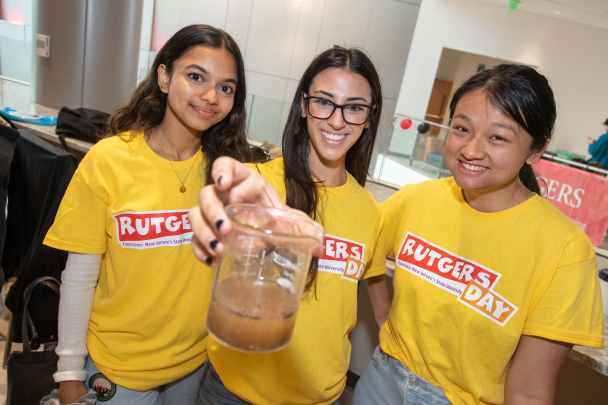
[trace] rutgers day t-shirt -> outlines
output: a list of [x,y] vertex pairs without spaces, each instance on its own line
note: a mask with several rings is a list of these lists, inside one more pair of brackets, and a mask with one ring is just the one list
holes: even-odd
[[99,370],[116,384],[133,390],[144,391],[175,381],[201,366],[206,359],[206,316],[215,271],[194,258],[190,244],[192,232],[187,216],[189,208],[197,204],[199,192],[203,184],[203,156],[200,152],[189,160],[172,163],[182,180],[192,170],[185,183],[186,193],[179,192],[181,184],[169,161],[155,154],[148,146],[142,134],[137,134],[129,143],[117,136],[102,140],[89,151],[79,166],[64,197],[53,225],[47,234],[44,244],[58,249],[85,254],[103,254],[89,325],[87,347],[93,361]]
[[[227,348],[210,337],[208,342],[209,358],[225,386],[233,393],[246,401],[256,404],[330,404],[337,400],[344,389],[351,351],[349,334],[356,324],[358,283],[362,279],[384,274],[386,270],[386,261],[383,242],[379,241],[382,225],[382,216],[380,206],[371,195],[349,174],[346,184],[339,187],[320,187],[322,220],[325,230],[324,253],[319,259],[316,293],[312,290],[305,293],[301,301],[291,342],[283,350],[268,354],[249,354]],[[278,158],[265,164],[249,166],[257,169],[272,185],[285,202],[286,197],[283,158]]]
[[380,345],[385,352],[400,361],[410,370],[443,390],[453,404],[500,404],[504,402],[504,384],[510,362],[522,334],[581,345],[603,348],[603,327],[602,304],[594,250],[587,237],[580,228],[544,199],[537,195],[514,207],[497,213],[482,213],[474,210],[465,201],[460,188],[452,177],[406,186],[383,203],[387,254],[396,258],[396,268],[393,281],[394,297],[388,320],[380,330]]

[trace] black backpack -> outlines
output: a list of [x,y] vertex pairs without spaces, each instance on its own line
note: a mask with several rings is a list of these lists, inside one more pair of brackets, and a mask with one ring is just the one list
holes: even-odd
[[90,143],[96,143],[100,140],[100,136],[105,132],[107,122],[109,114],[93,109],[83,108],[70,109],[64,106],[58,114],[57,121],[56,132],[63,147],[67,150],[67,146],[65,141],[65,137],[75,138]]

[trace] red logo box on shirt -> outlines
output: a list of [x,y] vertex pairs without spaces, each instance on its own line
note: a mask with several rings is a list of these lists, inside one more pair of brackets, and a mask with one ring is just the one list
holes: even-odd
[[[360,278],[360,267],[363,262],[365,245],[361,243],[354,241],[326,234],[324,242],[324,250],[323,254],[319,259],[319,270],[336,274],[344,275],[348,267],[352,273],[356,265],[357,271],[353,274],[348,274],[349,277],[342,277],[352,281],[358,281],[357,274]],[[363,263],[363,268],[366,266]]]
[[188,219],[188,210],[173,210],[169,211],[133,212],[125,212],[112,216],[116,222],[117,232],[117,240],[123,247],[128,248],[144,249],[165,246],[172,246],[190,243],[192,232]]
[[473,261],[454,254],[418,236],[407,232],[396,259],[397,265],[403,269],[428,281],[456,295],[461,295],[464,289],[472,280],[485,288],[492,290],[502,275]]

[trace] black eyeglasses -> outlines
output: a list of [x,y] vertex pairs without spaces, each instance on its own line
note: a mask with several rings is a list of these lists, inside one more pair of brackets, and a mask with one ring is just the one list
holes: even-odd
[[361,125],[365,124],[369,117],[371,110],[376,107],[373,105],[360,104],[356,103],[340,105],[324,98],[309,96],[305,93],[302,94],[307,103],[307,111],[312,117],[320,119],[327,119],[332,116],[336,109],[340,109],[344,121],[350,124],[357,125]]

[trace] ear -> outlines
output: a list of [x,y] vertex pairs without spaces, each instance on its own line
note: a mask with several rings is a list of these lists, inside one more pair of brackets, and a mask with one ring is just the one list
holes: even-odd
[[551,139],[547,138],[542,148],[538,150],[532,152],[532,153],[525,162],[531,165],[532,165],[538,162],[548,147],[550,143]]
[[301,97],[301,116],[302,118],[306,118],[307,116],[306,102],[303,95]]
[[164,64],[160,64],[157,71],[158,81],[158,85],[160,89],[163,93],[167,94],[169,89],[170,75],[170,74],[167,70],[166,66]]

